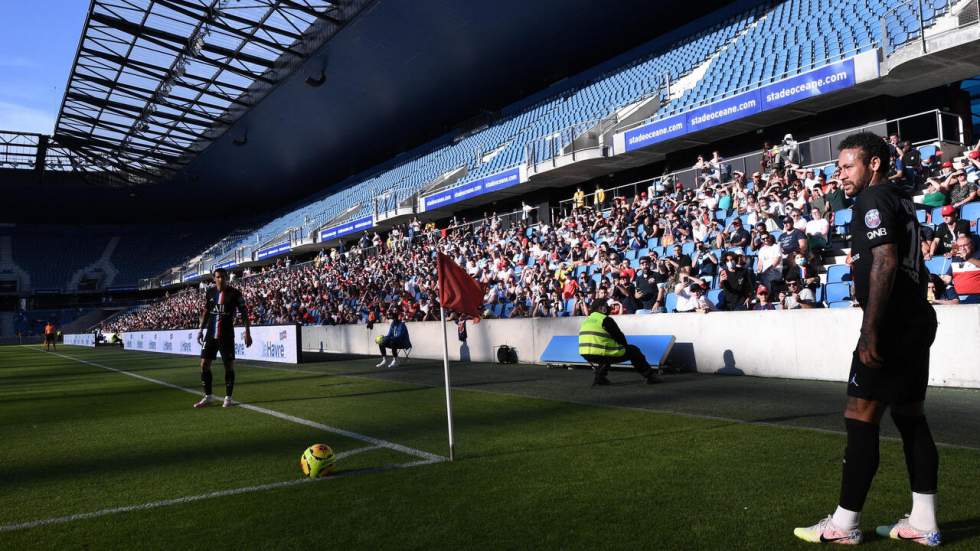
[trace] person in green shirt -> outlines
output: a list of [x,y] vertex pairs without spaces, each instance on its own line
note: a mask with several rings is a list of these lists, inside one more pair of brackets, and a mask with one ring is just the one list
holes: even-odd
[[824,198],[829,206],[831,211],[835,212],[847,208],[846,203],[846,199],[843,191],[839,188],[839,184],[836,179],[832,179],[829,183],[830,189],[824,194]]

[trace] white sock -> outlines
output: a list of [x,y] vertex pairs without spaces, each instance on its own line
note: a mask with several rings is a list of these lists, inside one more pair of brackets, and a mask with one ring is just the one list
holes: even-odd
[[920,530],[927,531],[932,531],[938,529],[935,512],[935,504],[936,494],[925,494],[913,492],[912,494],[913,502],[912,511],[909,517],[909,523],[914,527]]
[[832,517],[832,521],[834,525],[843,530],[851,530],[857,528],[859,524],[861,515],[861,511],[855,512],[838,506]]

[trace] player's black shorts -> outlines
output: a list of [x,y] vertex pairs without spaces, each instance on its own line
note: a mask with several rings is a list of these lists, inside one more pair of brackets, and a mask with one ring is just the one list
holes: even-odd
[[44,339],[45,343],[55,343],[55,334],[45,334]]
[[201,353],[201,358],[214,361],[219,351],[223,361],[231,361],[235,359],[235,346],[233,338],[222,338],[218,339],[210,338],[206,338]]
[[868,368],[860,360],[856,349],[853,354],[846,395],[867,400],[874,400],[890,404],[920,402],[925,399],[929,376],[929,362],[930,348],[936,336],[936,326],[925,325],[905,328],[897,331],[883,330],[878,345],[878,349],[883,358],[882,368]]

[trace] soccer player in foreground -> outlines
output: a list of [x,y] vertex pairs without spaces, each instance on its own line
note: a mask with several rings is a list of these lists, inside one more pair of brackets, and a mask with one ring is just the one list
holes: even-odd
[[941,543],[935,512],[939,456],[923,411],[929,371],[929,349],[935,337],[937,324],[935,312],[925,297],[929,275],[922,258],[914,206],[909,196],[888,180],[889,150],[881,138],[870,133],[851,134],[840,144],[838,164],[845,193],[855,199],[851,227],[854,294],[863,310],[863,320],[848,379],[845,419],[847,442],[844,455],[840,496],[836,512],[813,526],[795,529],[794,534],[805,541],[819,543],[858,544],[863,538],[858,525],[865,500],[879,464],[879,422],[888,407],[901,435],[912,493],[912,514],[891,525],[877,527],[878,535],[933,546]]
[[193,406],[197,408],[206,407],[215,401],[212,392],[212,379],[211,364],[220,351],[225,370],[225,379],[226,395],[223,402],[223,408],[234,405],[232,398],[235,379],[234,362],[235,358],[234,325],[236,311],[240,313],[245,328],[244,335],[244,345],[249,348],[252,343],[247,309],[241,291],[228,285],[228,274],[224,268],[214,269],[213,275],[215,286],[208,289],[205,296],[205,306],[201,316],[198,342],[202,345],[201,358],[201,380],[205,396]]

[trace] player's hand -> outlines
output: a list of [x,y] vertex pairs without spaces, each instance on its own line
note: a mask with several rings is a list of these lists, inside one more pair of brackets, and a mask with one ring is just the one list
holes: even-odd
[[245,332],[244,336],[244,340],[246,347],[250,347],[253,343],[252,338],[249,332]]
[[860,361],[867,367],[876,369],[882,367],[882,359],[879,353],[877,343],[877,336],[872,332],[862,332],[857,345],[858,353]]
[[202,347],[204,344],[204,335],[203,331],[199,331],[198,335],[197,336],[197,341]]

